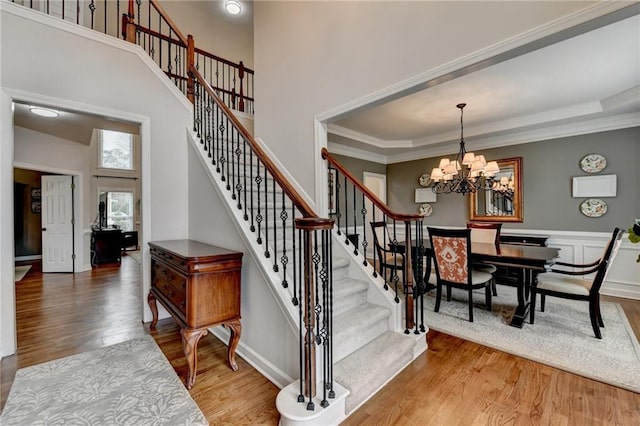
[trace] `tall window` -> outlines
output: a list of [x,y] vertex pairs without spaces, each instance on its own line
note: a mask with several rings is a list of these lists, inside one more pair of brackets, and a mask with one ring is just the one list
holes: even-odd
[[105,130],[101,130],[101,140],[99,154],[99,167],[104,168],[124,170],[133,170],[133,137],[131,134],[115,131]]
[[134,215],[133,192],[107,192],[107,225],[110,226],[116,225],[125,232],[134,230]]

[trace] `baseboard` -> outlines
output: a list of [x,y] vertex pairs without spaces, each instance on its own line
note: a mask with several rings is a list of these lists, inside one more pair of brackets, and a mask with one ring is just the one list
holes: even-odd
[[[239,356],[259,372],[280,389],[282,389],[291,384],[295,379],[289,376],[264,358],[254,350],[246,345],[245,345],[241,339],[235,352]],[[208,329],[208,331],[226,345],[228,345],[230,334],[228,330],[221,326]]]
[[42,255],[28,255],[26,256],[16,256],[15,259],[16,263],[18,261],[23,261],[40,260],[42,259]]

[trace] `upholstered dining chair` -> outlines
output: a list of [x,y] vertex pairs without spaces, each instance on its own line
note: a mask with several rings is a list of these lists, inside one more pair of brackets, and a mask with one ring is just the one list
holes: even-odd
[[[488,243],[497,245],[499,244],[500,234],[502,223],[488,223],[468,222],[467,226],[471,231],[471,242]],[[477,270],[494,274],[497,272],[497,267],[491,264],[479,262],[473,262],[473,268]],[[497,296],[497,293],[495,277],[493,277],[491,284],[493,296]]]
[[554,265],[573,269],[567,270],[552,268],[550,272],[540,273],[531,287],[530,324],[534,324],[536,298],[539,293],[541,296],[541,313],[545,308],[545,296],[549,296],[589,302],[589,313],[592,327],[596,338],[602,339],[600,327],[604,327],[600,309],[600,289],[605,279],[619,249],[624,231],[616,227],[602,257],[593,262],[586,264],[574,264],[557,261]]
[[392,250],[389,245],[391,241],[391,237],[387,228],[387,223],[383,221],[370,222],[372,230],[375,254],[378,260],[379,269],[378,271],[387,283],[403,282],[404,278],[403,274],[405,261],[405,257],[404,253]]
[[427,227],[432,248],[436,277],[436,297],[435,312],[439,312],[442,295],[442,287],[447,286],[447,301],[451,301],[451,288],[454,287],[468,290],[469,321],[473,323],[473,290],[485,287],[485,302],[487,310],[491,311],[491,285],[492,275],[486,272],[473,270],[471,259],[471,229],[444,229]]

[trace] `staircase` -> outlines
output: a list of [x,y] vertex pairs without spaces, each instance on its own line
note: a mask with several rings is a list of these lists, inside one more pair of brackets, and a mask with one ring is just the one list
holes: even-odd
[[[339,407],[341,412],[337,416],[317,403],[314,411],[309,411],[295,399],[296,392],[283,392],[278,398],[277,404],[282,416],[281,424],[336,424],[354,411],[426,349],[425,335],[403,334],[398,320],[402,315],[402,305],[394,302],[392,293],[382,289],[383,280],[371,278],[371,273],[362,266],[362,257],[354,255],[352,246],[345,246],[344,239],[333,231],[333,341],[333,377],[339,388],[347,389],[343,395],[339,392],[334,400],[328,399],[333,410]],[[255,231],[251,231],[251,224],[244,216],[244,197],[232,197],[233,184],[223,170],[219,171],[203,148],[200,138],[194,132],[191,136],[192,146],[218,194],[226,203],[227,210],[237,221],[246,243],[256,261],[263,269],[263,274],[269,277],[271,288],[295,333],[299,327],[297,308],[292,302],[296,295],[292,286],[283,287],[282,282],[293,283],[292,276],[282,278],[281,264],[275,272],[276,259],[286,256],[290,259],[294,256],[293,248],[295,241],[293,232],[285,231],[286,241],[276,240],[276,247],[274,251],[272,236],[266,246],[267,237],[264,229],[259,235],[254,222]],[[259,188],[255,181],[256,173],[262,174],[255,164],[247,165],[242,161],[235,167],[240,171],[235,181],[250,184],[251,188],[247,192],[256,197],[267,197],[262,209],[279,208],[283,190],[272,185],[271,179],[261,180]],[[292,215],[285,220],[276,219],[276,235],[281,235],[283,229],[292,229]],[[236,158],[244,158],[244,153],[236,150]],[[287,204],[283,210],[290,211],[292,206]],[[325,410],[331,419],[322,416]],[[272,233],[271,226],[266,233]]]

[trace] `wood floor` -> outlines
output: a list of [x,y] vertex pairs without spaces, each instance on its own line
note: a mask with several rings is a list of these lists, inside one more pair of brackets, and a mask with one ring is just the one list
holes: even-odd
[[[427,337],[430,349],[345,421],[344,425],[433,425],[512,424],[574,425],[599,424],[631,425],[640,423],[640,395],[581,377],[437,332],[431,331]],[[150,333],[148,326],[141,323],[139,265],[131,258],[124,255],[121,267],[108,265],[80,274],[40,274],[39,265],[34,266],[23,280],[16,284],[18,344],[18,354],[2,359],[0,366],[0,407],[4,407],[16,369],[127,340],[148,333],[152,335],[183,381],[186,377],[187,370],[177,326],[171,319],[161,320],[156,331]],[[190,393],[212,425],[276,425],[279,420],[274,401],[279,390],[239,357],[239,371],[232,372],[226,362],[226,346],[208,334],[199,343],[197,381]],[[622,304],[636,334],[640,337],[640,302],[614,299]]]

